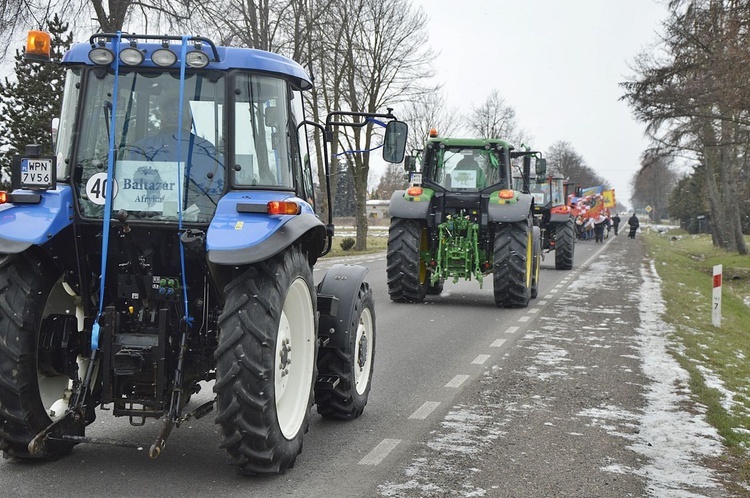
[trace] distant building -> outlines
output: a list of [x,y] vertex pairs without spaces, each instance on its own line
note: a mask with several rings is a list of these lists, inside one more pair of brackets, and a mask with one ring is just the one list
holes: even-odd
[[368,218],[375,218],[382,219],[388,217],[388,212],[390,200],[366,200],[366,213]]

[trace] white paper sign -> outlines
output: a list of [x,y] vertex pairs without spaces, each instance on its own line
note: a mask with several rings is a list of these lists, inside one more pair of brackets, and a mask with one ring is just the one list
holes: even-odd
[[[118,188],[118,192],[113,201],[113,210],[119,210],[157,212],[167,214],[171,214],[179,203],[179,193],[183,192],[182,181],[182,175],[178,175],[178,162],[154,161],[124,160],[117,162],[116,177]],[[167,210],[171,213],[165,213],[165,206]]]

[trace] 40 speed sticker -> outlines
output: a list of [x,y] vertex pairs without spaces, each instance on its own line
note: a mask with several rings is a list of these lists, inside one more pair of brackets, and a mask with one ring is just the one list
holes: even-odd
[[[108,180],[106,172],[93,174],[86,183],[86,194],[89,200],[95,204],[100,205],[104,205],[106,200],[107,186]],[[114,199],[117,195],[118,191],[118,185],[115,179],[112,188],[112,194]]]

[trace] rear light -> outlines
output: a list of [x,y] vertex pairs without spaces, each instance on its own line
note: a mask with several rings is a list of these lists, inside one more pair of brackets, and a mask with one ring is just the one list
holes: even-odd
[[301,211],[301,207],[296,202],[290,201],[272,201],[267,204],[267,213],[271,215],[298,215]]
[[422,187],[409,187],[406,192],[406,194],[410,196],[415,197],[422,195],[423,191]]
[[4,191],[0,191],[0,204],[4,204],[8,202],[8,196],[7,192]]
[[498,196],[499,198],[504,199],[513,199],[515,196],[515,190],[504,189],[499,191]]

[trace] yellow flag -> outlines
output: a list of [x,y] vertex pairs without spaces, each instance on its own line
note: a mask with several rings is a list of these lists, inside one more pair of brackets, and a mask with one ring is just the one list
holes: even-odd
[[615,193],[614,189],[609,190],[602,191],[602,196],[604,200],[604,208],[613,208],[616,206]]

